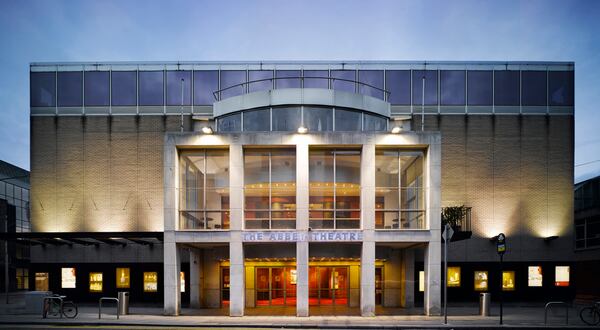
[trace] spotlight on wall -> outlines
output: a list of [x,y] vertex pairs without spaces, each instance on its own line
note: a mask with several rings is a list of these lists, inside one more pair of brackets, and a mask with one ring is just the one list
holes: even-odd
[[560,237],[556,235],[552,235],[554,236],[549,236],[544,238],[544,242],[546,242],[547,243],[556,239]]
[[213,129],[209,126],[205,126],[203,127],[202,128],[202,132],[205,134],[213,134]]
[[500,235],[497,235],[489,238],[490,242],[495,243],[498,241],[498,236]]
[[306,134],[308,132],[308,128],[302,125],[303,126],[298,127],[297,133],[298,132],[300,134]]
[[399,134],[402,130],[403,129],[399,126],[394,126],[391,131],[392,134]]

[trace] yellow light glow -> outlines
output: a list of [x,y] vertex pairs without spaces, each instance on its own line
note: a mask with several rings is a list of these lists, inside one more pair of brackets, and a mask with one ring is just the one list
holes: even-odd
[[477,291],[487,291],[488,289],[488,272],[486,271],[475,271],[474,274],[474,290]]
[[503,271],[502,274],[502,289],[505,291],[514,291],[515,289],[515,272],[513,271]]
[[103,274],[100,272],[93,272],[89,273],[89,291],[92,292],[102,292],[103,288]]
[[158,290],[158,277],[157,272],[144,272],[143,275],[144,292],[157,292]]
[[461,285],[461,272],[460,267],[448,267],[447,274],[448,272],[447,286],[450,287],[460,287]]
[[130,288],[130,269],[128,268],[117,268],[116,271],[116,287],[119,288]]

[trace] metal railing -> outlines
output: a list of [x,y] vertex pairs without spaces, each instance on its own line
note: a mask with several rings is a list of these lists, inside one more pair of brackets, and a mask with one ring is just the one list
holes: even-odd
[[[311,80],[314,79],[320,79],[324,80],[331,81],[331,85],[336,81],[349,82],[359,86],[364,86],[383,93],[384,100],[387,100],[390,94],[390,92],[384,89],[356,80],[347,79],[331,77],[309,77],[297,76],[295,77],[277,77],[261,79],[254,80],[241,83],[226,87],[213,92],[213,95],[216,101],[218,101],[222,98],[220,96],[222,92],[230,90],[239,87],[250,86],[250,84],[262,82],[267,81],[271,81],[273,86],[275,81],[280,80],[290,80],[299,79],[302,87],[304,84],[304,80],[307,79]],[[244,92],[238,95],[249,93],[248,88],[244,88]],[[333,89],[329,85],[327,89]],[[278,89],[273,87],[269,89]]]
[[548,310],[553,306],[563,306],[565,307],[566,315],[566,320],[565,324],[569,325],[568,324],[569,305],[565,302],[559,301],[552,301],[554,302],[549,302],[545,305],[544,316],[544,323],[546,326],[547,322],[547,318]]
[[98,316],[100,320],[101,319],[102,307],[102,302],[105,301],[116,301],[116,315],[118,320],[119,318],[119,300],[118,298],[110,297],[103,297],[99,299],[99,312]]

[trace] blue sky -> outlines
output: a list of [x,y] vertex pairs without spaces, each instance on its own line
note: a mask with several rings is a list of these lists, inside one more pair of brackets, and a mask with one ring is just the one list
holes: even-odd
[[48,0],[42,1],[0,0],[0,123],[0,158],[29,170],[28,63],[39,61],[114,61],[293,60],[519,60],[572,61],[576,62],[576,131],[575,148],[576,180],[600,174],[600,108],[600,25],[600,1],[481,1],[326,1],[78,1]]

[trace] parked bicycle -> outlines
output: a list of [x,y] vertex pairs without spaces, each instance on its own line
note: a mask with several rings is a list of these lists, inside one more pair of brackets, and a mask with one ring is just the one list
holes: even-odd
[[600,324],[600,301],[596,302],[595,302],[590,306],[583,308],[580,312],[580,317],[582,321],[588,325],[596,325]]
[[76,304],[72,301],[65,301],[66,296],[59,295],[54,293],[53,295],[45,299],[43,314],[43,318],[45,318],[49,315],[54,316],[60,316],[61,314],[67,318],[75,318],[78,314],[78,309]]

